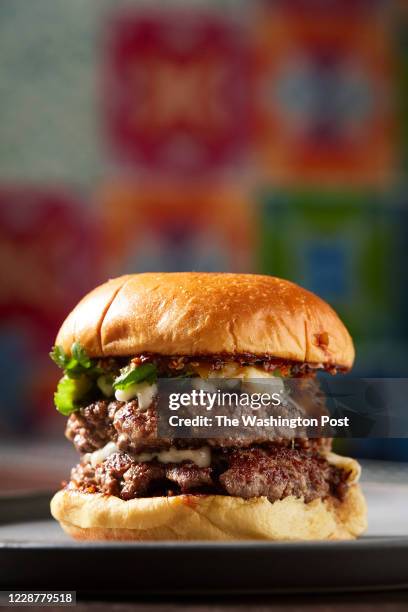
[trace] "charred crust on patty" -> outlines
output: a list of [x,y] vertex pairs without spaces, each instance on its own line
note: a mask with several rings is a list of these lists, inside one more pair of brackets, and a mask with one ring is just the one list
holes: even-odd
[[162,464],[156,461],[138,463],[132,456],[125,453],[115,453],[93,469],[87,458],[73,469],[68,487],[85,491],[92,487],[96,492],[119,497],[126,500],[142,496],[175,494],[198,493],[229,495],[246,499],[265,496],[272,502],[291,496],[303,498],[306,503],[319,498],[335,497],[342,500],[346,492],[348,473],[344,470],[329,464],[325,458],[317,453],[302,449],[288,448],[270,445],[266,447],[253,447],[246,449],[220,449],[214,453],[211,465],[202,469],[190,461],[179,463]]

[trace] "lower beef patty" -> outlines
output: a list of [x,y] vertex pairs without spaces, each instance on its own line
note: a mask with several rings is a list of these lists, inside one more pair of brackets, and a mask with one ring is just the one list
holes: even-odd
[[190,462],[175,464],[163,464],[156,461],[139,463],[127,453],[115,453],[95,468],[85,459],[72,470],[70,487],[91,492],[99,492],[128,500],[133,498],[160,495],[174,495],[188,493],[219,494],[247,498],[265,496],[272,502],[290,496],[303,497],[306,502],[319,498],[334,496],[341,499],[347,489],[347,472],[331,465],[322,456],[299,449],[292,449],[275,446],[265,448],[255,447],[244,449],[224,449],[214,452],[211,467],[201,468]]
[[121,452],[137,453],[164,448],[168,448],[172,445],[179,447],[201,446],[206,443],[213,447],[249,447],[255,444],[261,444],[273,442],[282,446],[292,447],[294,442],[296,447],[311,449],[330,450],[331,446],[331,440],[326,438],[309,439],[305,437],[293,440],[288,437],[277,438],[266,435],[265,430],[259,430],[259,434],[255,437],[231,438],[225,439],[215,438],[206,440],[202,439],[177,439],[173,440],[157,437],[158,414],[154,403],[147,409],[143,410],[139,408],[137,400],[132,400],[127,402],[100,400],[80,409],[69,417],[66,429],[66,437],[73,442],[78,452],[82,454],[92,452],[101,448],[109,442],[113,441]]

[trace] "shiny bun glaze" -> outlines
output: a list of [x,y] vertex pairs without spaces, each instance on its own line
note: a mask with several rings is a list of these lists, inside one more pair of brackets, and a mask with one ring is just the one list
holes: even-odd
[[131,356],[143,353],[154,353],[160,355],[231,355],[247,353],[268,356],[278,359],[350,368],[354,359],[354,347],[349,333],[337,315],[329,305],[315,295],[291,282],[270,276],[246,274],[200,273],[145,273],[125,276],[111,280],[92,291],[77,305],[62,325],[56,340],[69,353],[72,343],[79,341],[91,357],[114,356]]

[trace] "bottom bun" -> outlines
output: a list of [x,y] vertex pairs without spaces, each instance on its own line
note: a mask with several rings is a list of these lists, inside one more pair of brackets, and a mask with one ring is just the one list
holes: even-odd
[[142,498],[124,501],[116,497],[65,489],[58,492],[51,501],[51,512],[67,533],[79,540],[132,540],[136,541],[159,540],[340,540],[355,538],[366,529],[366,504],[358,484],[350,486],[344,500],[340,501],[335,498],[319,499],[306,503],[301,499],[290,496],[271,504],[266,497],[247,499],[228,496],[210,495],[184,495],[169,497]]

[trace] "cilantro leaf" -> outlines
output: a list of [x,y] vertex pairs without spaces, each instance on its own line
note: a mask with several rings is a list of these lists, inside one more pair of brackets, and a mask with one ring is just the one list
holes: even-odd
[[113,383],[113,388],[116,390],[125,390],[131,385],[145,381],[151,384],[155,382],[157,378],[157,367],[153,364],[149,363],[136,367],[132,366],[128,366],[122,369],[120,375],[116,377]]
[[49,354],[51,358],[57,366],[61,368],[62,369],[64,369],[69,361],[69,358],[66,354],[62,346],[59,346],[55,345]]
[[56,393],[54,395],[54,402],[57,409],[63,415],[68,416],[73,412],[77,410],[78,406],[77,402],[81,400],[91,388],[92,384],[88,377],[84,376],[74,379],[64,375],[60,380],[58,384]]
[[65,352],[62,346],[54,346],[50,354],[51,359],[71,378],[76,378],[85,373],[91,376],[96,376],[102,374],[103,372],[102,368],[98,367],[96,360],[92,360],[87,354],[85,349],[77,342],[73,342],[71,349],[71,356],[69,357]]
[[88,356],[85,350],[80,343],[76,342],[72,344],[71,350],[73,358],[77,361],[77,363],[85,369],[88,369],[92,367],[92,361]]

